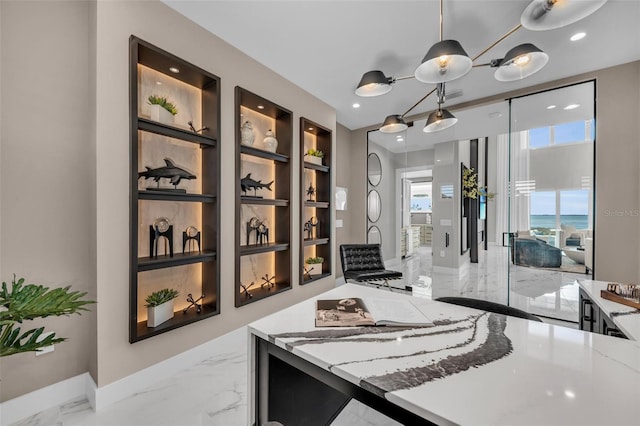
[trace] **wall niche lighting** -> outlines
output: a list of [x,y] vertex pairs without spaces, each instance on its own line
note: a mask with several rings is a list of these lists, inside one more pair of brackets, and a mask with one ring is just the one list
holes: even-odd
[[607,0],[532,0],[522,13],[518,24],[474,57],[469,57],[459,41],[443,39],[443,0],[440,0],[440,24],[439,41],[430,48],[412,76],[388,77],[380,70],[367,71],[362,77],[354,93],[362,97],[371,97],[383,95],[391,91],[393,85],[398,81],[414,78],[421,82],[438,85],[402,114],[394,114],[387,116],[379,130],[384,133],[396,133],[408,129],[404,117],[433,93],[437,93],[437,109],[429,115],[423,132],[433,132],[443,130],[455,124],[458,120],[452,113],[443,108],[445,101],[445,83],[455,80],[467,74],[473,67],[495,67],[494,78],[502,82],[516,81],[530,76],[541,70],[548,62],[550,56],[532,43],[523,43],[512,48],[501,59],[494,59],[487,63],[475,64],[476,60],[522,27],[534,31],[552,30],[572,24],[590,15],[602,7]]

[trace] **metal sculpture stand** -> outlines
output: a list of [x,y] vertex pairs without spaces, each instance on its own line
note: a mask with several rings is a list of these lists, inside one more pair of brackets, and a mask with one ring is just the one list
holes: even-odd
[[319,223],[316,217],[311,217],[304,225],[304,231],[307,232],[307,238],[305,239],[309,239],[309,240],[313,238],[313,228],[317,227]]
[[305,266],[303,266],[304,270],[303,277],[303,279],[308,280],[312,279],[310,272],[313,268],[312,266],[311,269],[307,269],[307,267]]
[[308,197],[308,201],[312,202],[316,200],[314,200],[314,196],[316,193],[316,189],[310,184],[308,189],[307,189],[306,193]]
[[183,231],[183,253],[185,253],[187,243],[189,243],[189,251],[192,251],[191,248],[194,243],[197,244],[198,253],[202,252],[201,251],[201,247],[200,242],[201,235],[200,231],[196,231],[198,232],[193,236],[189,236],[188,231]]
[[241,296],[244,294],[246,297],[250,299],[254,297],[253,296],[249,291],[250,288],[256,284],[252,281],[249,285],[245,286],[242,282],[240,282],[241,292]]
[[209,130],[209,128],[205,126],[206,127],[202,127],[200,130],[196,130],[194,126],[192,121],[189,121],[188,124],[192,132],[196,133],[200,133],[206,130]]
[[259,227],[257,228],[256,233],[257,233],[256,238],[256,244],[260,244],[260,245],[264,243],[269,244],[269,230],[264,223],[261,223]]
[[198,297],[200,298],[194,300],[192,295],[193,294],[189,293],[187,298],[187,302],[190,302],[190,305],[183,309],[183,314],[186,314],[189,309],[195,305],[196,311],[198,314],[202,312],[202,303],[197,303],[202,300],[205,296],[203,293],[201,297]]
[[[173,225],[170,225],[166,231],[162,232],[156,227],[150,225],[150,256],[156,258],[158,257],[158,244],[161,237],[166,238],[169,246],[169,256],[173,258]],[[166,248],[167,248],[165,243],[165,256],[166,254]]]
[[275,281],[275,276],[269,277],[268,273],[267,275],[266,273],[264,277],[262,277],[262,278],[264,282],[261,285],[262,288],[266,288],[265,287],[269,290],[276,286],[275,285],[274,279]]

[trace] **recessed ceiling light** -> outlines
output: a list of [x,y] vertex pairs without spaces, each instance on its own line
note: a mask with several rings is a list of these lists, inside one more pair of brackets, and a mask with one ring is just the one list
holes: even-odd
[[162,82],[158,81],[156,81],[157,86],[158,85],[162,85]]
[[405,140],[401,137],[399,138],[397,138],[397,142],[402,142]]
[[360,106],[360,104],[359,103],[355,103],[351,106],[354,108],[359,108]]
[[494,111],[496,112],[492,112],[488,115],[489,117],[490,118],[497,118],[502,117],[502,113],[498,111]]
[[572,110],[577,108],[581,105],[577,104],[571,104],[566,106],[565,105],[564,110]]
[[435,161],[439,162],[442,160],[438,159]]
[[313,127],[309,127],[308,129],[309,131],[313,131],[315,129]]
[[173,73],[177,73],[176,74],[180,72],[180,70],[178,68],[174,67],[170,67],[169,70],[170,71]]
[[571,42],[572,41],[576,41],[580,40],[586,36],[586,33],[584,32],[579,32],[570,37]]
[[266,108],[262,105],[257,105],[257,108],[262,110],[262,109]]
[[556,108],[556,105],[550,105],[545,108],[549,110]]

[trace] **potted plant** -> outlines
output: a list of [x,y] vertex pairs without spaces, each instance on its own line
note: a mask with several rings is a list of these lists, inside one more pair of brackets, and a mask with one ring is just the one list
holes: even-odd
[[80,299],[85,296],[87,292],[69,291],[70,287],[50,289],[41,285],[30,284],[24,285],[24,277],[17,281],[14,275],[10,291],[4,281],[0,293],[0,343],[0,357],[10,356],[19,353],[37,350],[67,340],[57,336],[54,332],[43,337],[44,327],[29,330],[23,333],[20,327],[15,327],[16,323],[22,324],[24,320],[30,320],[52,316],[67,316],[74,313],[80,314],[80,311],[89,311],[85,306],[96,302]]
[[178,112],[176,106],[172,103],[168,101],[166,97],[154,95],[150,95],[148,98],[148,104],[151,105],[151,120],[165,124],[174,125],[174,117]]
[[308,273],[310,276],[321,275],[322,273],[322,264],[324,260],[323,257],[310,257],[305,260],[305,262],[307,265],[307,269]]
[[321,150],[317,150],[312,148],[305,153],[305,161],[311,163],[318,165],[322,165],[322,160],[324,156],[324,154]]
[[174,317],[173,299],[178,296],[179,292],[173,289],[166,288],[152,293],[145,299],[146,305],[144,306],[148,308],[148,318],[147,323],[148,327],[155,327]]

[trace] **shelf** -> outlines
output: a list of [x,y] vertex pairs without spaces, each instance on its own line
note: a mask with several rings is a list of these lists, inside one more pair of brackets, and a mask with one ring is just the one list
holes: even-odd
[[138,116],[138,129],[169,137],[212,147],[216,147],[216,141],[214,138],[195,133],[188,130],[170,126],[147,119]]
[[251,298],[247,297],[244,293],[241,293],[240,299],[241,299],[237,307],[240,307],[263,299],[285,291],[291,289],[290,283],[276,283],[275,286],[270,289],[262,288],[259,284],[255,285],[249,289],[249,293],[253,296]]
[[174,312],[174,317],[156,327],[147,327],[147,321],[142,321],[137,323],[137,338],[133,341],[139,341],[162,333],[215,315],[219,313],[219,310],[214,307],[205,304],[202,307],[202,311],[199,315],[193,307],[183,314],[182,310]]
[[309,169],[311,169],[322,172],[329,172],[330,170],[330,166],[320,165],[304,161],[304,168]]
[[281,206],[285,207],[289,205],[289,201],[281,199],[271,199],[257,198],[246,196],[241,196],[241,204],[253,204],[264,205]]
[[332,274],[328,273],[322,273],[324,274],[316,275],[313,276],[309,279],[303,279],[302,285],[307,284],[320,279],[328,277]]
[[329,241],[329,237],[325,238],[321,237],[319,238],[305,239],[303,240],[304,244],[304,246],[309,246],[327,244]]
[[284,251],[289,249],[289,243],[267,243],[269,244],[251,245],[240,245],[240,255],[243,256],[264,253],[271,252]]
[[207,203],[215,202],[216,198],[215,196],[206,194],[180,193],[169,191],[164,191],[140,190],[138,193],[138,198],[142,200],[174,201],[199,202],[209,202]]
[[216,252],[200,252],[174,253],[174,257],[170,257],[167,255],[160,255],[156,258],[150,257],[146,257],[138,258],[138,270],[139,272],[177,266],[216,260]]
[[304,207],[315,208],[329,208],[330,203],[328,202],[317,202],[305,201],[304,203]]
[[250,155],[257,157],[268,159],[281,162],[288,163],[290,158],[286,155],[278,153],[275,153],[261,149],[244,145],[240,145],[240,153]]

